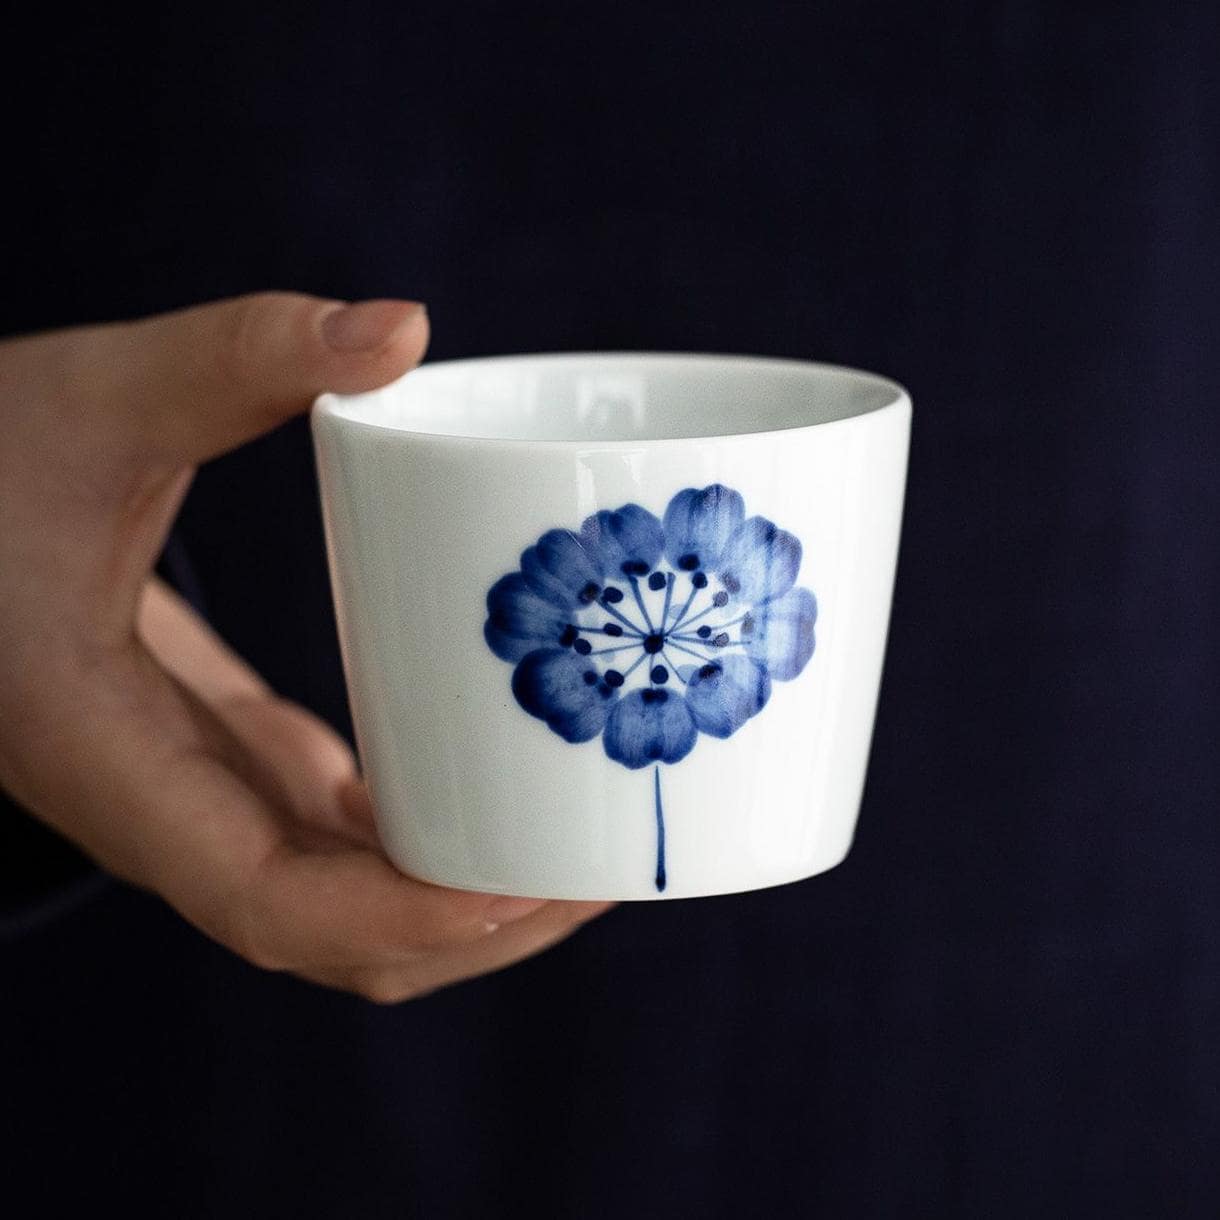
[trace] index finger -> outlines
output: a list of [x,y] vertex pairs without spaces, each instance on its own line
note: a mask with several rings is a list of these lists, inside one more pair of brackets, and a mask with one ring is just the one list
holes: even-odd
[[404,961],[419,953],[481,940],[501,925],[525,917],[547,904],[543,899],[509,897],[444,888],[406,876],[376,852],[338,839],[314,848],[287,843],[267,855],[251,881],[246,904],[250,945],[242,947],[257,964],[280,969],[387,964]]

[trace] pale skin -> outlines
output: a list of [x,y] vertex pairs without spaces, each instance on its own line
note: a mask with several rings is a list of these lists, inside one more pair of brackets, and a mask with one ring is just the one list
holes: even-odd
[[0,342],[0,786],[116,876],[159,894],[196,927],[256,965],[391,1004],[503,967],[553,945],[610,904],[509,898],[445,889],[405,876],[388,863],[377,844],[370,801],[347,743],[310,711],[280,698],[151,572],[196,467],[306,410],[317,392],[375,389],[419,363],[429,337],[425,310],[413,301],[373,301],[354,304],[268,292],[137,321],[57,331]]

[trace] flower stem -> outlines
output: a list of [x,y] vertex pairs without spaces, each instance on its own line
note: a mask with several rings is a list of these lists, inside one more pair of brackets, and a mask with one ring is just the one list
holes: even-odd
[[655,811],[657,830],[657,867],[655,882],[658,891],[664,891],[667,883],[665,859],[665,831],[662,805],[660,779],[660,764],[654,770]]

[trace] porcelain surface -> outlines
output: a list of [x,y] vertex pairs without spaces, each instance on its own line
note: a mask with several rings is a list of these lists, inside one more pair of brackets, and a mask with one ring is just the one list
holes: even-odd
[[863,785],[887,629],[905,478],[911,401],[899,386],[875,375],[823,365],[749,357],[592,354],[493,358],[426,365],[370,395],[320,397],[313,422],[336,610],[358,741],[386,852],[402,870],[439,884],[502,893],[563,898],[650,899],[732,892],[797,880],[835,866],[849,850]]

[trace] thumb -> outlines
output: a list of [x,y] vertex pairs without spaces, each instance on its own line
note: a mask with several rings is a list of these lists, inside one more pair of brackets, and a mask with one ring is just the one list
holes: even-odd
[[372,300],[353,304],[290,293],[257,293],[131,322],[64,331],[42,337],[42,342],[65,345],[56,373],[60,391],[89,410],[103,412],[111,429],[119,421],[118,436],[140,456],[193,465],[241,444],[301,412],[323,391],[358,392],[385,385],[420,362],[428,341],[428,323],[424,306],[408,300]]

